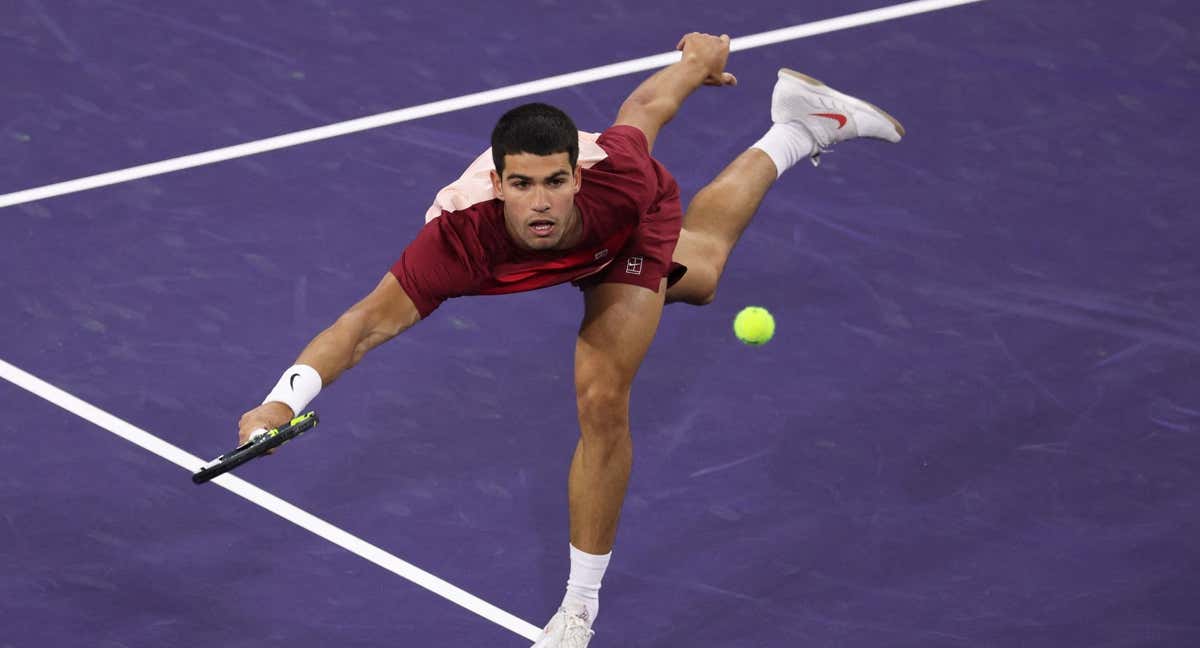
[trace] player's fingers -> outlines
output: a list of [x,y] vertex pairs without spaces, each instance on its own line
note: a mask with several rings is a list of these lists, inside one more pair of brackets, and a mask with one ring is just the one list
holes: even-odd
[[677,50],[682,50],[689,39],[697,33],[695,32],[690,32],[683,35],[678,43],[676,47]]
[[239,445],[243,444],[250,440],[253,436],[266,431],[265,427],[254,425],[246,426],[239,429]]

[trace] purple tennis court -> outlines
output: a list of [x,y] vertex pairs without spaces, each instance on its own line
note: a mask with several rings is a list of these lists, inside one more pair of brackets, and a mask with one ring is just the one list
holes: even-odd
[[[0,648],[180,646],[527,646],[562,598],[568,564],[566,476],[578,435],[571,361],[583,305],[570,285],[518,295],[456,299],[370,356],[314,402],[322,425],[273,456],[244,466],[222,485],[193,486],[187,470],[117,434],[146,432],[186,457],[212,458],[235,443],[238,415],[256,405],[305,344],[377,283],[421,226],[432,197],[486,147],[497,116],[531,99],[563,107],[585,131],[602,131],[647,71],[579,83],[174,171],[29,199],[26,190],[666,52],[693,29],[742,37],[886,7],[886,0],[475,4],[94,0],[24,0],[0,6],[0,412]],[[668,307],[632,394],[635,465],[592,646],[1109,647],[1200,646],[1200,224],[1193,211],[1200,202],[1200,9],[1174,0],[1057,3],[990,0],[808,34],[733,53],[737,88],[701,88],[660,135],[654,154],[676,175],[687,200],[766,129],[776,69],[791,66],[887,109],[908,128],[901,145],[852,141],[783,175],[734,252],[713,305]],[[731,318],[747,304],[770,308],[779,328],[769,345],[749,348],[733,338]],[[470,598],[459,605],[403,573],[406,563]],[[306,513],[357,539],[339,544],[292,522]],[[266,510],[273,496],[297,508],[290,520]],[[29,375],[80,400],[53,400]]]

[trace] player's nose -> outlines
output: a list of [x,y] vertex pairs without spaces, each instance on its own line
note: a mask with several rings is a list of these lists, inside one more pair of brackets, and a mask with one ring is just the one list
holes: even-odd
[[548,211],[551,207],[548,193],[545,189],[539,188],[535,190],[532,203],[534,211],[536,211],[540,213]]

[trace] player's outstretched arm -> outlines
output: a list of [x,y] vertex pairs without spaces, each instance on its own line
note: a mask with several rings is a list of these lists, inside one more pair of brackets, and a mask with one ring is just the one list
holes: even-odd
[[[286,373],[271,395],[276,395],[280,390],[302,392],[306,381],[317,390],[332,383],[346,370],[358,363],[367,352],[399,334],[420,320],[418,309],[394,277],[389,274],[384,276],[374,290],[339,317],[331,326],[320,333],[306,346],[293,367],[295,378],[291,378],[292,370]],[[254,430],[276,428],[302,412],[293,412],[292,407],[282,400],[270,400],[264,404],[245,413],[239,421],[239,444],[245,442]],[[287,400],[292,395],[285,393],[280,397]]]
[[418,309],[390,272],[384,276],[372,292],[341,315],[334,324],[316,336],[300,354],[297,363],[313,367],[321,376],[323,385],[329,385],[345,371],[357,364],[366,353],[414,325],[420,318]]
[[660,128],[673,118],[686,98],[701,85],[736,85],[736,78],[723,70],[729,55],[729,35],[716,36],[694,32],[684,36],[676,46],[682,53],[681,60],[654,74],[641,84],[625,101],[619,111],[615,125],[629,125],[639,128],[645,135],[651,150]]

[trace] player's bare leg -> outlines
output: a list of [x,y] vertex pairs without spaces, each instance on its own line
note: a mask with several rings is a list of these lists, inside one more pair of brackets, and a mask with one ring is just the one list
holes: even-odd
[[736,159],[693,199],[686,212],[674,260],[687,266],[689,272],[667,292],[667,301],[704,305],[712,301],[729,255],[769,189],[779,175],[801,160],[811,157],[815,162],[822,151],[837,143],[859,137],[868,137],[897,143],[904,134],[903,126],[887,113],[869,103],[839,92],[808,76],[791,70],[780,70],[772,99],[771,115],[774,125],[762,139]]
[[662,288],[658,293],[627,284],[605,283],[588,289],[585,293],[585,312],[576,347],[575,366],[578,412],[581,434],[573,460],[569,476],[570,534],[572,544],[589,553],[602,554],[610,551],[615,539],[619,514],[632,460],[632,444],[628,417],[630,392],[633,380],[654,337],[661,317],[664,295]]
[[693,198],[684,216],[683,227],[673,256],[674,260],[688,267],[686,274],[667,291],[667,302],[683,302],[696,305],[706,305],[714,299],[718,283],[730,254],[770,188],[777,179],[777,169],[766,153],[756,148],[750,148],[741,154]]
[[665,279],[657,293],[631,284],[604,283],[585,290],[585,312],[576,346],[575,367],[578,413],[581,435],[570,467],[568,490],[572,570],[562,608],[550,623],[536,646],[558,646],[564,635],[575,632],[590,638],[590,623],[597,617],[599,584],[613,546],[632,465],[633,447],[629,421],[630,390],[635,376],[656,333],[665,299]]
[[629,402],[632,383],[657,330],[664,301],[664,289],[657,293],[627,284],[605,283],[585,291],[585,313],[577,341],[575,367],[578,412],[581,434],[570,470],[568,490],[570,510],[570,540],[575,547],[592,554],[604,554],[612,550],[632,460],[632,441],[629,422]]

